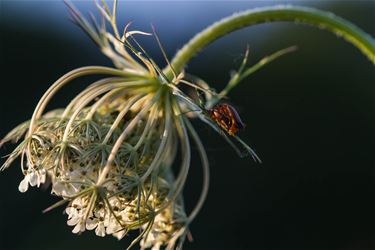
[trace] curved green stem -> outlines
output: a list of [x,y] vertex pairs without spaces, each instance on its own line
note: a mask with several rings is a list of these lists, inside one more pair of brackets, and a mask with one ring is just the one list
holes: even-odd
[[[312,8],[283,5],[279,6],[259,8],[234,14],[215,23],[196,35],[181,49],[177,53],[171,63],[176,71],[180,71],[188,62],[195,55],[203,48],[220,37],[241,28],[263,23],[282,21],[287,21],[312,25],[330,31],[343,38],[356,47],[375,64],[375,42],[373,38],[353,24],[329,12],[319,10]],[[164,71],[168,76],[172,75],[169,68]]]

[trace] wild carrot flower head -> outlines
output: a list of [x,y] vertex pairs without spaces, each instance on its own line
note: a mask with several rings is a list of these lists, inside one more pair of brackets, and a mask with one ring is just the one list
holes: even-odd
[[[19,156],[21,160],[21,168],[25,178],[18,184],[21,192],[27,191],[30,186],[39,186],[50,180],[52,194],[62,198],[61,202],[49,207],[47,211],[66,202],[67,224],[73,227],[73,233],[80,233],[86,230],[95,230],[96,235],[101,236],[112,235],[121,240],[130,230],[140,229],[142,233],[136,238],[130,247],[139,242],[143,248],[159,249],[162,245],[172,250],[179,241],[180,247],[188,231],[187,227],[197,214],[206,198],[208,183],[208,162],[206,153],[199,137],[187,117],[198,117],[223,135],[233,146],[235,142],[252,155],[255,160],[260,160],[251,149],[236,136],[232,137],[226,133],[210,115],[207,110],[228,92],[217,94],[205,83],[197,77],[185,76],[184,72],[174,72],[172,65],[173,78],[162,71],[137,41],[134,36],[151,34],[139,31],[129,31],[130,24],[126,25],[123,32],[119,32],[116,22],[116,0],[111,10],[104,2],[97,5],[104,21],[99,25],[93,16],[93,24],[89,23],[72,5],[68,4],[73,20],[85,30],[105,55],[111,59],[116,68],[93,66],[76,69],[63,76],[52,85],[41,98],[30,120],[18,126],[3,139],[0,146],[10,141],[21,141],[16,148],[8,157],[1,169],[6,169]],[[189,216],[185,213],[181,194],[189,171],[191,155],[191,140],[196,144],[204,171],[204,182],[201,196],[196,206]],[[65,108],[45,112],[46,107],[55,94],[64,86],[76,78],[91,74],[109,75],[93,83],[80,92]],[[179,89],[182,84],[205,95],[206,105],[201,104],[198,99]],[[173,175],[172,166],[178,164],[175,158],[178,153],[180,161],[177,176]],[[107,30],[107,24],[111,25],[112,33]],[[154,32],[157,41],[161,47],[159,39]],[[231,83],[230,88],[236,83]]]

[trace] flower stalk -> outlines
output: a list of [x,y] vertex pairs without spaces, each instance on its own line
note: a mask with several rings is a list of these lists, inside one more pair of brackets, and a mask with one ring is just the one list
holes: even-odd
[[[187,63],[202,49],[217,39],[239,29],[259,24],[266,23],[284,21],[300,24],[306,24],[323,29],[325,29],[343,38],[356,47],[375,65],[375,40],[369,35],[353,24],[346,20],[337,16],[330,12],[318,10],[313,8],[287,5],[281,5],[279,6],[265,7],[236,13],[213,24],[197,34],[177,52],[171,62],[173,68],[177,71],[182,70]],[[166,75],[171,75],[171,70],[168,68],[164,70]]]

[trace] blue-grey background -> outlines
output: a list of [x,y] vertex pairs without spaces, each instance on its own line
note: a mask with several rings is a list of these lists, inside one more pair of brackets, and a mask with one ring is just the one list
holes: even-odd
[[[375,172],[374,155],[375,137],[374,66],[357,49],[328,32],[307,26],[283,23],[261,25],[235,32],[215,42],[190,62],[187,71],[200,76],[220,90],[228,80],[230,70],[237,68],[246,45],[250,45],[251,52],[250,63],[254,63],[264,56],[291,45],[299,45],[298,51],[277,60],[252,76],[230,94],[230,100],[238,109],[247,127],[240,137],[250,142],[264,161],[263,165],[256,165],[249,159],[240,159],[221,137],[201,123],[195,123],[204,141],[211,162],[212,178],[209,196],[202,211],[191,226],[194,242],[185,244],[186,249],[375,249]],[[66,8],[61,1],[2,1],[0,7],[0,137],[22,121],[29,119],[38,100],[51,83],[70,70],[85,65],[110,65],[109,60],[104,57],[86,35],[69,21]],[[155,25],[170,57],[197,32],[213,22],[234,12],[260,6],[288,3],[316,7],[334,12],[354,23],[375,37],[375,1],[278,1],[121,1],[119,8],[119,24],[133,20],[133,28],[149,31],[151,22]],[[82,236],[73,235],[61,207],[45,215],[40,212],[56,201],[48,192],[33,188],[23,195],[16,188],[23,177],[17,163],[12,168],[0,174],[0,249],[112,249],[125,249],[130,240],[118,241],[112,237],[100,238],[87,231]],[[194,157],[188,182],[184,190],[187,209],[191,209],[199,194],[201,181],[199,161]],[[89,82],[86,78],[62,90],[49,107],[62,107]],[[141,42],[160,64],[165,65],[153,38],[144,38]],[[96,12],[92,1],[73,2],[83,13]],[[1,156],[10,153],[12,145],[0,150]]]

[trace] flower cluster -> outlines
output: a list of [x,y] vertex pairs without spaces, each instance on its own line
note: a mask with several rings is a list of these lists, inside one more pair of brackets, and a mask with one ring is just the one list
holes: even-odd
[[[109,234],[121,240],[130,230],[140,230],[140,234],[128,248],[139,242],[142,248],[158,249],[162,246],[172,250],[177,244],[181,247],[188,232],[188,227],[201,208],[207,194],[209,177],[207,156],[199,137],[187,118],[193,109],[194,115],[210,125],[228,139],[228,135],[211,119],[205,107],[181,90],[178,84],[183,83],[196,90],[202,91],[208,101],[219,97],[201,80],[197,79],[196,83],[188,82],[183,73],[174,72],[173,79],[164,74],[135,39],[133,35],[151,35],[140,31],[128,31],[130,25],[126,25],[122,36],[118,31],[116,23],[116,0],[111,11],[105,3],[97,6],[106,21],[112,26],[113,34],[107,31],[104,23],[100,26],[94,21],[93,28],[73,6],[69,5],[73,19],[83,28],[114,63],[117,69],[97,66],[84,67],[71,71],[56,81],[44,94],[36,107],[31,120],[20,125],[8,134],[0,143],[0,148],[4,143],[21,141],[0,169],[7,169],[15,159],[20,157],[24,178],[19,185],[20,192],[26,192],[30,186],[39,186],[46,182],[51,183],[51,194],[61,197],[61,201],[46,210],[52,209],[66,202],[67,224],[73,227],[73,233],[81,233],[87,230],[95,230],[96,235],[103,237]],[[195,142],[202,163],[204,179],[202,193],[195,207],[188,217],[184,211],[182,192],[189,171],[191,155],[190,139]],[[79,93],[65,108],[51,111],[46,113],[45,110],[49,102],[60,89],[76,78],[91,74],[104,74],[110,76],[94,82]],[[249,152],[254,152],[236,136],[237,141]],[[181,160],[180,167],[175,167],[178,153]],[[178,169],[176,177],[172,168]]]
[[[25,138],[8,159],[2,168],[7,168],[14,159],[20,155],[22,170],[25,176],[18,187],[21,192],[27,191],[29,186],[40,186],[49,178],[52,184],[51,193],[70,203],[65,210],[68,216],[68,225],[73,226],[73,233],[80,233],[86,230],[94,230],[98,236],[112,235],[121,240],[129,230],[144,229],[143,240],[145,246],[162,245],[166,244],[176,231],[184,227],[187,218],[183,208],[175,203],[180,194],[187,171],[183,171],[179,179],[175,181],[172,174],[171,165],[174,161],[179,132],[175,130],[176,117],[173,113],[170,96],[165,88],[156,86],[156,81],[136,81],[125,79],[111,79],[104,84],[94,83],[72,100],[64,110],[54,110],[33,121],[23,124],[16,128],[5,137],[2,143],[12,140],[17,140],[25,133]],[[159,234],[160,229],[164,232],[163,226],[169,230],[169,235]],[[185,169],[190,165],[184,164]],[[171,228],[177,229],[171,232]]]

